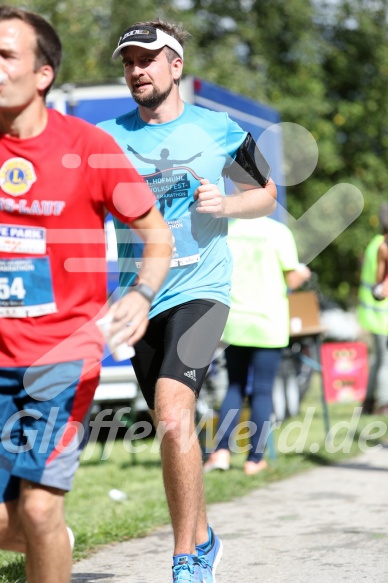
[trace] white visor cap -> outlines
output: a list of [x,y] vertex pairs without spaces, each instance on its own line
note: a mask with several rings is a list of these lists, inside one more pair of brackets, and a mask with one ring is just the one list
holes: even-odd
[[161,30],[150,26],[146,26],[142,27],[132,26],[123,33],[119,40],[118,45],[112,55],[112,59],[115,60],[119,57],[123,48],[130,46],[139,46],[151,50],[156,50],[167,46],[175,51],[183,61],[183,47],[175,38]]

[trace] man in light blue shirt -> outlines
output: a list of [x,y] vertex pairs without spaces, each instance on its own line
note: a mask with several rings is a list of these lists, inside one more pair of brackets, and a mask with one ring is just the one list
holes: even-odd
[[[195,433],[195,402],[227,319],[232,265],[226,241],[228,217],[252,218],[272,213],[276,203],[276,186],[267,178],[260,184],[245,172],[235,173],[235,161],[249,136],[224,113],[213,112],[183,102],[178,91],[183,67],[183,45],[188,33],[175,24],[157,20],[133,25],[123,33],[112,58],[122,57],[125,80],[139,108],[118,118],[101,123],[101,127],[112,134],[156,195],[158,205],[174,236],[175,246],[170,272],[163,287],[154,298],[153,290],[144,290],[152,304],[150,324],[143,340],[135,345],[136,355],[132,361],[141,388],[161,437],[161,452],[164,482],[174,533],[173,582],[184,581],[188,583],[212,583],[222,551],[222,543],[207,524],[203,487],[201,450],[197,439],[190,439]],[[121,286],[124,290],[135,283],[141,257],[140,244],[132,231],[116,220]],[[236,194],[225,197],[224,174],[230,175],[236,187]]]

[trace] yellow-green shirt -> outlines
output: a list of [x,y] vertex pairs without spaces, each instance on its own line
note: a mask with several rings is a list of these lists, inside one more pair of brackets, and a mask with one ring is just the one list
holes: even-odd
[[376,283],[378,262],[377,261],[378,250],[384,239],[383,235],[376,235],[367,246],[361,272],[361,278],[358,296],[358,307],[357,311],[360,324],[367,330],[375,334],[382,335],[388,335],[388,298],[381,301],[374,299],[372,292],[372,288]]
[[269,218],[265,217],[251,220],[236,219],[230,222],[229,227],[228,243],[233,257],[233,267],[231,297],[231,309],[222,339],[228,344],[256,347],[283,347],[289,344],[289,318],[287,288],[283,272],[296,269],[298,265],[298,256],[294,238],[289,228],[283,224]]

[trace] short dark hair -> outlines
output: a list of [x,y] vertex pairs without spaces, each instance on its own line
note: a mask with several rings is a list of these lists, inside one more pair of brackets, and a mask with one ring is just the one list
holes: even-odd
[[0,21],[15,19],[19,19],[30,26],[34,30],[36,39],[35,56],[36,54],[35,67],[36,70],[45,65],[49,65],[53,69],[54,75],[53,81],[45,91],[46,96],[54,82],[59,70],[62,56],[62,45],[59,37],[55,30],[43,17],[36,13],[26,10],[12,7],[4,5],[0,5]]

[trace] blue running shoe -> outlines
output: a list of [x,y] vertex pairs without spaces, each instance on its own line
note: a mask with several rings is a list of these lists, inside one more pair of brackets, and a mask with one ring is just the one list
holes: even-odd
[[177,555],[173,557],[173,565],[172,570],[173,576],[172,583],[203,583],[204,580],[202,575],[202,571],[199,558],[195,555],[187,554],[189,555]]
[[209,527],[209,541],[208,545],[198,545],[196,548],[201,568],[202,569],[203,583],[215,583],[215,573],[219,562],[222,556],[223,545],[220,539],[214,534],[213,530]]

